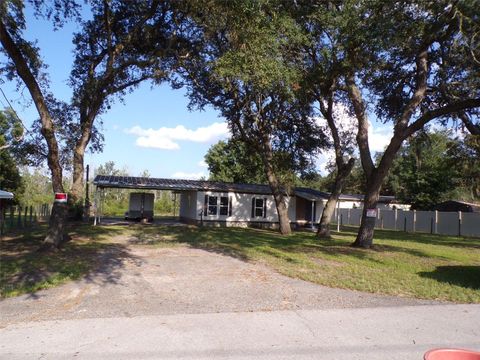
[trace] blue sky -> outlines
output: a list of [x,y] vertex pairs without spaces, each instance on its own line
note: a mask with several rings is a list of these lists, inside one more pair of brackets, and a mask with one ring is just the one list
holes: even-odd
[[[187,108],[188,102],[184,90],[173,90],[166,84],[152,89],[148,83],[144,83],[132,93],[127,95],[123,104],[117,100],[108,112],[101,116],[105,141],[103,154],[87,154],[85,162],[94,168],[108,161],[114,161],[118,167],[126,167],[132,176],[138,175],[145,169],[154,177],[195,178],[208,175],[208,171],[203,161],[204,156],[210,146],[220,140],[228,137],[227,125],[214,109],[208,108],[204,111],[189,112]],[[27,10],[27,24],[26,39],[31,40],[37,39],[43,60],[49,66],[47,70],[51,81],[51,89],[55,96],[68,102],[72,92],[66,84],[73,59],[72,32],[76,30],[76,25],[72,23],[68,24],[61,30],[54,32],[49,22],[34,19]],[[31,103],[28,91],[24,87],[21,93],[17,92],[13,83],[3,83],[1,86],[17,112],[27,126],[39,116]],[[371,145],[374,150],[381,150],[389,137],[389,129],[377,126],[371,133]],[[318,160],[320,172],[329,154],[322,154]],[[5,106],[5,100],[1,99],[0,105]]]

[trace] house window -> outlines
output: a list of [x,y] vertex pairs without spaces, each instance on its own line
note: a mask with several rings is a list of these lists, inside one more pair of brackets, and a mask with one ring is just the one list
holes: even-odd
[[217,196],[208,196],[208,204],[207,215],[217,215],[217,203],[218,199]]
[[229,198],[224,196],[220,197],[220,215],[225,216],[227,216],[229,213]]
[[218,214],[222,216],[232,216],[232,197],[222,196],[220,198],[220,202],[218,202],[218,196],[205,195],[204,214],[208,216],[214,216]]
[[252,200],[252,218],[256,218],[261,217],[266,218],[266,214],[267,210],[266,207],[267,203],[267,199],[265,198],[259,198],[253,197]]

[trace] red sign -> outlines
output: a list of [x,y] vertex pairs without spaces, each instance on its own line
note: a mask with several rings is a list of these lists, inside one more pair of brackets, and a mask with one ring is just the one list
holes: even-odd
[[67,201],[67,194],[65,193],[55,193],[55,198],[54,202],[59,203],[66,203]]

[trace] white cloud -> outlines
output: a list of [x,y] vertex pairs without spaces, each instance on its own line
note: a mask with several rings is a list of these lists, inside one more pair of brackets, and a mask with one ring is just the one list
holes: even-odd
[[145,130],[138,125],[124,131],[127,133],[137,136],[136,145],[141,147],[154,148],[168,150],[175,150],[181,148],[177,141],[188,141],[206,143],[218,139],[227,137],[230,134],[226,123],[221,123],[217,122],[205,127],[200,127],[196,129],[189,129],[182,125],[171,128],[166,127],[162,127],[156,130],[151,128]]
[[393,135],[391,127],[374,127],[370,121],[369,123],[368,136],[370,149],[373,155],[374,152],[383,152],[388,144],[389,144],[391,139]]
[[205,173],[204,172],[190,173],[179,171],[180,172],[176,172],[171,176],[172,178],[183,179],[197,180],[203,177],[205,178],[207,177]]
[[208,164],[204,161],[206,160],[200,160],[197,164],[199,167],[206,168],[208,167]]

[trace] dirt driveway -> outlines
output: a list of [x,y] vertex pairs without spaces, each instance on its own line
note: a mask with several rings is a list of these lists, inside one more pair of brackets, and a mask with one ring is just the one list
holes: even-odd
[[[300,310],[338,308],[348,308],[429,304],[434,302],[377,295],[347,290],[329,288],[281,275],[263,265],[245,262],[229,256],[190,247],[186,245],[172,248],[157,248],[150,246],[125,243],[121,256],[114,251],[102,255],[98,262],[98,270],[83,279],[55,288],[0,301],[0,327],[28,321],[110,317],[131,317],[145,315],[183,314],[288,310]],[[110,266],[112,262],[116,263],[115,267]]]

